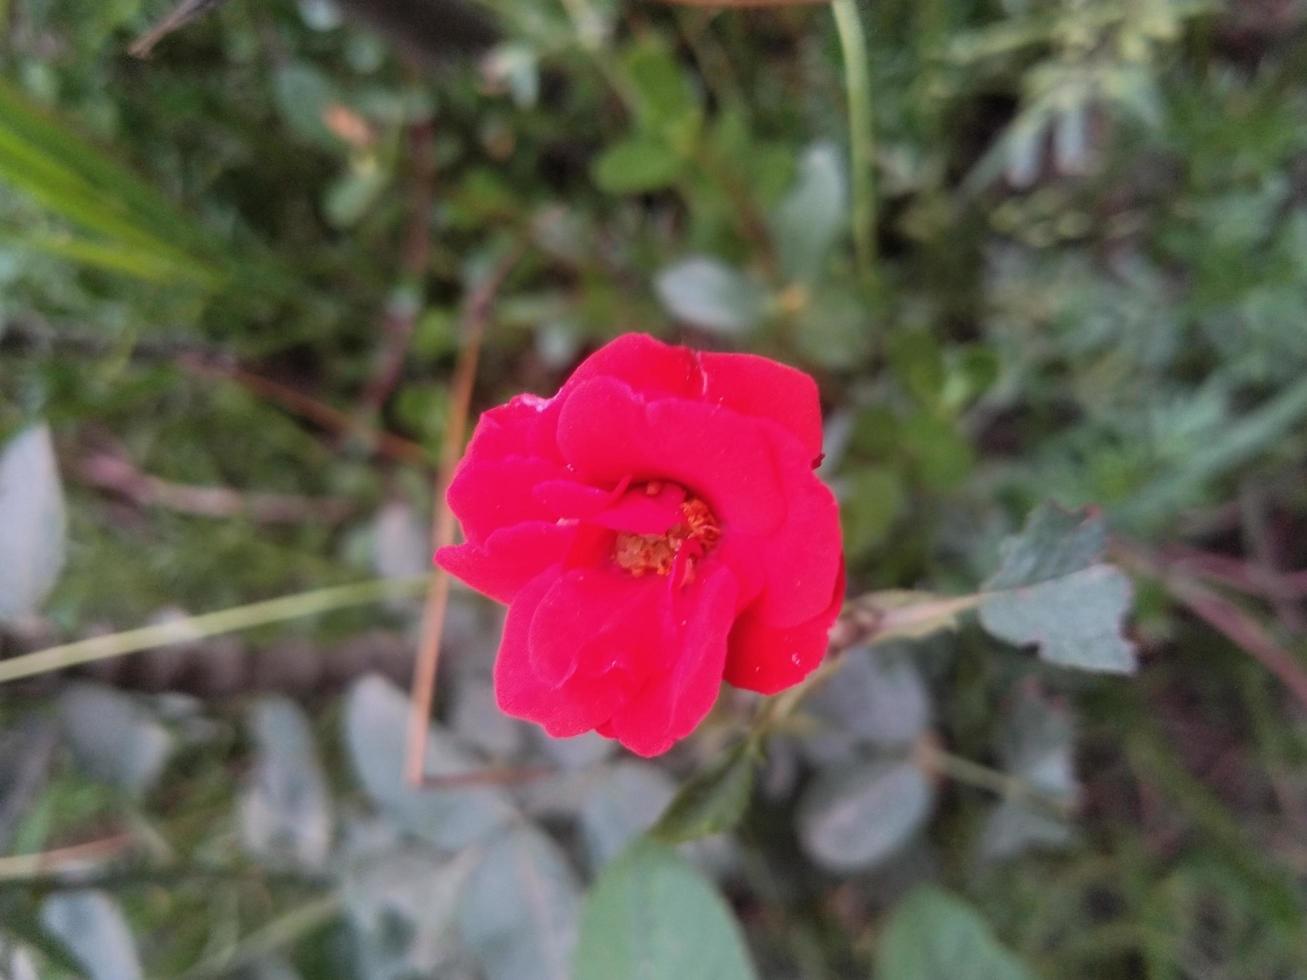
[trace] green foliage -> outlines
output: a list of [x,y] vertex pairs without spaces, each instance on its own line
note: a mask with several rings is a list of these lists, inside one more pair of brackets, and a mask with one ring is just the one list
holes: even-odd
[[1032,975],[1025,966],[997,941],[978,911],[962,900],[939,889],[923,887],[903,900],[895,910],[878,942],[876,960],[876,976],[896,980],[946,980],[957,976],[960,968],[977,980],[1028,980]]
[[804,793],[797,816],[797,831],[807,854],[820,865],[835,872],[848,872],[876,866],[898,851],[927,822],[934,805],[935,791],[928,777],[912,759],[886,759],[869,762],[848,770],[830,769]]
[[[290,977],[851,976],[1290,977],[1304,974],[1300,829],[1307,736],[1282,680],[1304,653],[1292,571],[1306,567],[1307,351],[1300,312],[1307,285],[1303,13],[1290,3],[851,1],[745,13],[596,0],[476,2],[500,31],[491,49],[411,55],[419,30],[372,31],[349,3],[225,4],[162,42],[148,62],[124,54],[159,4],[0,2],[0,657],[99,636],[86,672],[0,686],[0,973]],[[822,470],[841,500],[850,600],[837,634],[853,643],[809,690],[764,702],[728,689],[695,739],[664,760],[630,759],[599,737],[551,741],[499,712],[490,679],[498,619],[456,591],[446,626],[429,773],[474,779],[418,791],[404,779],[410,670],[420,583],[392,581],[429,569],[432,489],[466,317],[487,318],[473,414],[522,390],[547,394],[586,351],[622,330],[775,357],[815,374],[827,423]],[[1167,590],[1214,567],[1246,589],[1238,608],[1263,628],[1279,675],[1185,609]],[[294,503],[282,522],[204,506],[272,495]],[[103,660],[117,632],[152,624],[146,650]],[[1103,546],[1119,533],[1138,564],[1108,565]],[[443,25],[462,24],[460,5],[424,0]],[[472,295],[508,269],[483,308]],[[71,865],[60,850],[102,841]],[[642,836],[693,841],[670,853]]]
[[746,980],[756,976],[735,923],[723,901],[694,869],[665,846],[649,841],[639,841],[607,868],[585,900],[574,980],[599,980],[614,977],[646,977],[650,980]]
[[752,796],[758,763],[756,747],[750,739],[725,752],[715,761],[698,772],[682,787],[654,826],[650,836],[665,843],[674,844],[734,829],[742,819]]
[[1118,568],[1100,562],[1107,538],[1102,516],[1066,513],[1051,504],[1032,513],[1022,533],[1004,542],[1001,567],[985,585],[985,594],[979,606],[980,622],[991,634],[1010,643],[1035,645],[1044,660],[1061,666],[1128,674],[1135,668],[1135,649],[1122,633],[1122,622],[1130,607],[1132,590],[1129,579]]

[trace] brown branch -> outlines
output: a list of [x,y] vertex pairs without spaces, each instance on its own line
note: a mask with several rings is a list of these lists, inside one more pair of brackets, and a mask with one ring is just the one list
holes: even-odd
[[81,869],[89,862],[102,862],[120,856],[133,846],[134,840],[131,834],[123,833],[105,838],[37,853],[0,857],[0,881],[21,880],[48,873],[64,870],[72,866]]
[[337,523],[353,513],[354,506],[350,501],[330,498],[315,498],[291,494],[252,492],[242,492],[226,487],[200,486],[171,482],[143,472],[124,456],[110,451],[96,451],[75,462],[75,474],[87,484],[117,493],[140,506],[159,507],[193,515],[217,518],[246,517],[257,523],[297,523],[307,521]]
[[148,58],[157,44],[164,38],[218,7],[225,0],[181,0],[163,19],[133,41],[128,50],[131,55],[138,58]]
[[[1285,535],[1277,535],[1271,527],[1273,519],[1265,493],[1250,481],[1243,487],[1240,497],[1244,518],[1243,525],[1252,565],[1269,580],[1275,580],[1280,574],[1285,557],[1282,546]],[[1292,597],[1276,593],[1269,597],[1278,619],[1292,634],[1300,635],[1307,629],[1302,610]]]
[[[450,408],[441,448],[441,460],[436,484],[435,509],[432,532],[432,547],[437,550],[454,542],[455,519],[444,497],[462,450],[479,356],[494,299],[523,250],[519,244],[468,294],[460,322],[462,345],[451,386]],[[424,607],[420,642],[413,675],[406,761],[406,776],[411,786],[422,787],[426,780],[427,735],[434,700],[441,640],[450,587],[449,576],[437,567]]]
[[[430,223],[436,175],[434,148],[434,125],[428,120],[409,126],[408,141],[413,163],[413,181],[410,202],[410,218],[401,260],[401,270],[405,279],[420,283],[425,275],[430,257]],[[384,315],[382,331],[384,340],[375,371],[367,382],[361,400],[361,414],[369,417],[378,413],[399,382],[420,309],[419,303],[405,303],[398,306],[392,304]]]
[[1274,599],[1307,599],[1307,571],[1280,572],[1254,564],[1234,556],[1200,550],[1182,545],[1171,545],[1153,555],[1155,561],[1167,567],[1184,571],[1244,593]]
[[[1184,564],[1154,554],[1137,543],[1118,538],[1112,541],[1111,553],[1124,565],[1157,579],[1174,599],[1251,656],[1282,683],[1303,706],[1307,708],[1307,667],[1291,652],[1280,644],[1256,617],[1236,603],[1184,572]],[[1238,561],[1239,569],[1234,579],[1247,585],[1255,579],[1256,567]],[[1212,559],[1225,557],[1205,555],[1207,568],[1213,567]],[[1223,561],[1214,565],[1230,572]]]
[[196,376],[229,380],[332,433],[355,435],[375,452],[400,462],[428,466],[432,463],[429,451],[417,442],[368,426],[344,412],[286,385],[273,381],[234,365],[184,354],[176,362],[181,368]]
[[558,772],[557,768],[537,766],[535,767],[517,767],[489,768],[445,775],[421,775],[420,786],[424,789],[450,789],[486,785],[505,785],[516,784],[550,776]]
[[1256,618],[1235,603],[1192,580],[1172,578],[1162,580],[1168,591],[1196,615],[1252,656],[1283,683],[1303,706],[1307,708],[1307,668],[1288,650],[1279,644]]

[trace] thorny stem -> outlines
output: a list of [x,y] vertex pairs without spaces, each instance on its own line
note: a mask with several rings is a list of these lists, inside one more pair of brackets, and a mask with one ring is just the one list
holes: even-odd
[[300,593],[117,633],[97,636],[0,661],[0,683],[33,676],[74,666],[175,643],[187,642],[282,621],[419,593],[427,587],[432,576],[423,575],[409,578],[373,580]]

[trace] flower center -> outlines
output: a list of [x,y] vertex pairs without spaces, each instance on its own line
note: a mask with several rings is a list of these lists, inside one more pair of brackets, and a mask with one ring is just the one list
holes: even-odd
[[[684,570],[681,585],[693,580],[694,563],[711,551],[719,539],[721,532],[716,517],[706,503],[699,498],[687,496],[680,504],[681,522],[661,534],[617,533],[613,549],[613,559],[617,565],[637,578],[649,573],[665,576],[670,574],[680,565]],[[652,481],[643,488],[651,497],[661,493],[662,485]]]

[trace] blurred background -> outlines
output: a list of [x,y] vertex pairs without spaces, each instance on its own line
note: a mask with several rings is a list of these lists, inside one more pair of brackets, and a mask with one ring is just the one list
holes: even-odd
[[[815,374],[827,417],[825,474],[841,496],[851,595],[898,588],[967,595],[999,567],[999,545],[1041,501],[1098,506],[1135,593],[1127,630],[1141,664],[1134,677],[1092,675],[1051,665],[965,621],[954,631],[847,652],[839,683],[815,692],[771,741],[741,825],[686,850],[737,920],[759,977],[1307,978],[1307,327],[1307,6],[1298,0],[856,0],[732,10],[634,0],[199,0],[0,0],[0,658],[0,872],[0,977],[568,978],[586,889],[692,775],[723,755],[756,704],[728,693],[700,732],[660,761],[637,760],[597,737],[558,743],[497,713],[489,681],[500,611],[457,589],[448,614],[430,754],[436,773],[490,772],[486,782],[414,793],[401,783],[406,702],[429,560],[435,477],[462,338],[484,328],[472,413],[526,390],[547,395],[587,351],[632,328],[701,347],[762,352]],[[18,676],[3,671],[18,656],[88,638],[81,667],[55,656]],[[146,652],[113,657],[118,632],[162,629]],[[288,605],[261,617],[245,605],[284,596]]]

